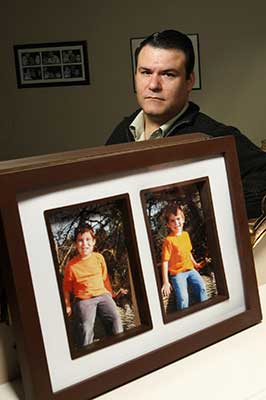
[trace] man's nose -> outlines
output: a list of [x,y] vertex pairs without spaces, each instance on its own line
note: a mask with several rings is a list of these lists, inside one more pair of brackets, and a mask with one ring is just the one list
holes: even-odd
[[150,90],[156,91],[161,89],[161,84],[160,77],[158,75],[154,74],[153,73],[150,77],[149,86]]

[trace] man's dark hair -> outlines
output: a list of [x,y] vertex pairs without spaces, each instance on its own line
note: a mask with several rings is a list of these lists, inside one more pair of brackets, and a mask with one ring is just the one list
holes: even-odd
[[184,52],[186,59],[186,79],[189,79],[190,75],[194,69],[195,57],[193,46],[190,38],[186,35],[178,31],[174,30],[165,30],[163,31],[154,33],[144,39],[135,50],[135,57],[136,65],[137,67],[138,57],[140,52],[144,46],[149,45],[156,48],[169,49],[174,49],[179,50]]

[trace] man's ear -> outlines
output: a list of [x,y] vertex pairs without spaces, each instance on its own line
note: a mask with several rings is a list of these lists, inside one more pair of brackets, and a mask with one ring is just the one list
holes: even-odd
[[188,79],[187,80],[187,87],[189,93],[192,89],[195,83],[195,75],[194,70],[190,75]]
[[137,70],[135,70],[134,77],[134,84],[135,90],[136,92],[136,86],[137,88],[136,82],[137,74]]

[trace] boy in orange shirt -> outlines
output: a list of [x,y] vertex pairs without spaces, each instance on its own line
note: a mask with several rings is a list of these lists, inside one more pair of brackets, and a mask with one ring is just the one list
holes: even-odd
[[167,226],[170,230],[170,234],[164,240],[162,251],[162,278],[163,284],[161,290],[163,295],[168,296],[173,288],[175,293],[177,310],[181,310],[189,307],[189,299],[188,286],[190,286],[198,302],[201,302],[207,300],[207,295],[204,281],[197,270],[201,268],[202,264],[196,262],[191,252],[192,246],[188,232],[182,230],[185,220],[184,213],[180,207],[175,206],[167,210],[165,215]]
[[[77,318],[80,324],[81,330],[80,334],[82,346],[86,346],[93,342],[94,334],[94,325],[97,311],[106,327],[109,327],[108,335],[114,335],[123,332],[122,322],[115,303],[112,297],[113,292],[109,278],[106,264],[103,256],[99,253],[93,251],[96,241],[95,235],[92,228],[87,223],[76,228],[74,236],[78,255],[71,259],[66,266],[64,277],[63,286],[64,295],[67,315],[69,316],[73,313]],[[72,292],[74,296],[73,306],[71,306],[70,296]]]

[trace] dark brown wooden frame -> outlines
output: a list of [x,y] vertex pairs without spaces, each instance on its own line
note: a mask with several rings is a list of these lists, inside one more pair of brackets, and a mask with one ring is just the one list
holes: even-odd
[[[164,322],[167,323],[199,310],[213,305],[226,300],[230,297],[229,296],[219,243],[214,212],[213,207],[209,182],[208,177],[203,177],[201,178],[183,182],[178,182],[174,184],[151,188],[141,191],[141,195],[142,203],[146,225],[149,237],[150,246],[153,259],[154,268],[158,289],[158,294],[160,298],[161,308]],[[145,195],[148,193],[156,193],[165,192],[177,187],[189,186],[190,185],[201,185],[200,196],[205,221],[207,221],[206,226],[206,233],[209,251],[215,259],[215,276],[217,287],[217,293],[214,297],[203,302],[194,304],[184,310],[177,310],[168,314],[165,309],[161,292],[161,278],[157,263],[154,242],[149,219],[146,210],[146,202]]]
[[[45,211],[45,218],[53,257],[59,291],[61,299],[62,307],[64,314],[68,337],[71,355],[73,359],[92,352],[137,335],[152,329],[152,323],[149,311],[147,296],[144,283],[140,260],[138,252],[137,244],[131,207],[128,194],[122,194],[122,195],[99,199],[87,202]],[[137,310],[139,315],[140,324],[138,326],[113,337],[104,338],[104,340],[97,341],[88,346],[84,349],[76,349],[73,344],[69,327],[68,318],[66,314],[62,287],[60,282],[61,278],[59,274],[57,258],[51,230],[49,220],[50,215],[63,210],[70,209],[74,209],[91,204],[109,204],[113,201],[121,201],[121,210],[123,214],[124,229],[125,235],[125,247],[126,247],[130,264],[129,268],[132,279],[133,290],[135,294]],[[134,268],[130,267],[134,265]]]
[[[1,257],[16,340],[26,398],[28,400],[78,400],[91,398],[144,375],[240,331],[261,321],[261,315],[256,278],[248,231],[248,227],[235,146],[233,137],[207,138],[197,134],[193,134],[161,140],[105,147],[31,158],[15,162],[3,162],[0,166],[0,183],[2,190],[0,202],[1,219],[0,230],[1,237],[0,244]],[[224,159],[229,187],[235,227],[236,243],[241,264],[242,283],[245,298],[244,311],[202,330],[197,330],[192,334],[130,361],[59,391],[53,393],[49,376],[49,372],[29,267],[17,199],[20,194],[46,189],[50,190],[60,185],[73,183],[85,180],[131,173],[139,169],[158,167],[165,163],[198,159],[207,159],[218,156]]]

